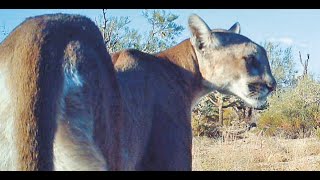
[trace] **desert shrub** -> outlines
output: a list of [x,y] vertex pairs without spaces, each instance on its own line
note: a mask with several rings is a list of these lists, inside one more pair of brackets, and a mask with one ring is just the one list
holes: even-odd
[[221,136],[220,127],[217,118],[215,119],[208,117],[203,117],[193,114],[192,119],[192,127],[193,135],[196,136],[204,136],[213,138],[217,138]]
[[264,131],[266,135],[280,135],[289,138],[296,138],[305,137],[310,135],[312,130],[317,126],[317,121],[320,116],[320,84],[311,77],[307,76],[299,79],[296,86],[292,88],[278,92],[274,93],[269,99],[269,106],[267,110],[262,113],[259,122],[258,127]]
[[[233,109],[232,107],[224,108],[223,109],[223,128],[221,125],[219,121],[219,115],[218,108],[210,99],[205,97],[201,100],[193,110],[192,113],[192,127],[193,135],[196,136],[204,136],[212,138],[219,138],[221,137],[223,132],[222,132],[226,127],[233,126],[239,126],[240,117],[239,116]],[[223,103],[228,105],[228,102]]]
[[218,109],[215,105],[210,102],[210,100],[203,98],[197,105],[193,110],[192,113],[192,126],[193,136],[197,136],[218,137],[219,135]]
[[239,119],[239,118],[235,111],[231,108],[228,108],[224,109],[223,113],[223,117],[224,125],[229,126],[231,126],[232,125],[234,121],[238,121]]
[[318,139],[320,140],[320,127],[317,127],[315,130],[315,134]]

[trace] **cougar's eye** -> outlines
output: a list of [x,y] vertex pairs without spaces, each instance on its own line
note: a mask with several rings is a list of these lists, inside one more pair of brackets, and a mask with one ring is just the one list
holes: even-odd
[[252,56],[248,56],[247,58],[246,56],[246,61],[249,65],[250,64],[256,59]]
[[256,58],[254,57],[256,56],[248,56],[244,58],[246,59],[245,60],[248,65],[251,65],[255,67],[258,67],[258,62]]

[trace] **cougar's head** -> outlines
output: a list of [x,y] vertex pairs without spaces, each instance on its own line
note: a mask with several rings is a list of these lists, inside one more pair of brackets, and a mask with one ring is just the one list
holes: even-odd
[[203,78],[203,85],[207,88],[214,90],[217,90],[222,93],[235,95],[242,99],[247,104],[255,108],[260,108],[265,105],[267,96],[276,88],[276,82],[271,72],[269,63],[265,49],[248,38],[240,34],[240,27],[239,23],[235,23],[229,30],[217,29],[210,29],[206,23],[197,15],[191,15],[189,18],[189,25],[192,35],[190,39],[191,43],[194,48],[198,60],[200,72]]

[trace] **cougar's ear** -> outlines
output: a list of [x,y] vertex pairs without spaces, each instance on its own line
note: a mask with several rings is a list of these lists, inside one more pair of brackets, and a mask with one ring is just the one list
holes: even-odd
[[188,21],[189,27],[189,28],[192,34],[191,41],[192,45],[198,49],[201,50],[207,47],[211,46],[214,41],[215,38],[212,36],[211,31],[207,24],[197,15],[195,14],[191,14]]
[[240,34],[241,29],[240,28],[240,24],[237,22],[228,30],[237,34]]

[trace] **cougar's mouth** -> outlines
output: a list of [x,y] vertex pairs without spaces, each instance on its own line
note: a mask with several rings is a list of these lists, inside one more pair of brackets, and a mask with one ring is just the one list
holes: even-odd
[[257,92],[253,93],[254,92],[249,93],[245,93],[237,91],[239,92],[235,93],[232,94],[238,97],[248,106],[259,110],[264,109],[267,103],[267,94],[263,93],[263,94]]
[[266,107],[267,101],[266,97],[258,97],[260,98],[256,98],[257,104],[258,105],[254,106],[254,108],[259,110],[264,109],[265,105]]
[[260,110],[264,108],[266,106],[267,102],[267,95],[263,95],[259,94],[260,95],[249,95],[245,96],[248,97],[244,99],[245,103],[250,106],[254,108],[259,110],[260,108]]

